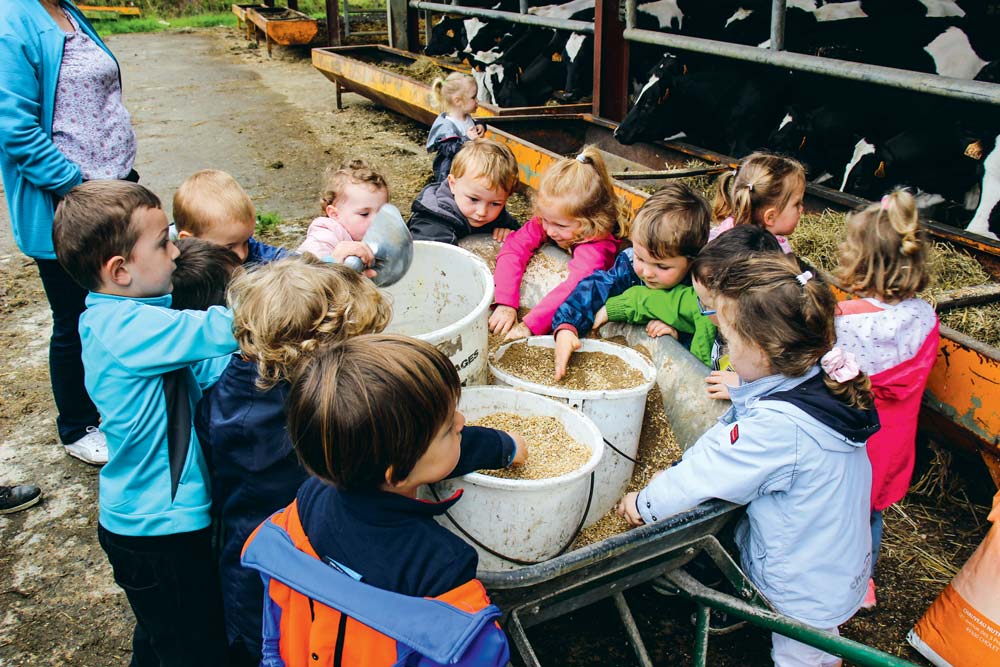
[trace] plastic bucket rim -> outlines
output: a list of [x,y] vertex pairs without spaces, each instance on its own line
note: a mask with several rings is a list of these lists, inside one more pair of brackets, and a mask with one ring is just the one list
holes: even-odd
[[[656,383],[656,367],[638,352],[626,346],[604,340],[590,339],[580,340],[583,345],[579,351],[587,351],[586,346],[610,346],[620,349],[627,356],[638,361],[643,367],[630,363],[633,368],[637,368],[642,372],[645,379],[643,383],[634,387],[618,389],[574,390],[532,382],[513,375],[497,367],[495,361],[512,345],[523,342],[530,344],[551,341],[551,345],[545,344],[535,346],[554,347],[554,341],[551,336],[543,335],[513,341],[501,345],[489,355],[488,362],[489,370],[498,378],[506,382],[513,381],[520,387],[537,394],[567,399],[596,400],[613,400],[624,399],[647,394]],[[622,359],[628,363],[628,359]]]
[[424,333],[413,335],[414,338],[431,342],[429,339],[432,335],[436,338],[447,339],[457,331],[468,327],[474,320],[485,312],[493,301],[494,293],[494,287],[491,274],[485,262],[474,254],[458,246],[434,241],[414,240],[414,256],[419,246],[437,246],[455,251],[473,261],[479,275],[485,276],[483,283],[485,287],[483,297],[468,313],[461,318],[443,327]]

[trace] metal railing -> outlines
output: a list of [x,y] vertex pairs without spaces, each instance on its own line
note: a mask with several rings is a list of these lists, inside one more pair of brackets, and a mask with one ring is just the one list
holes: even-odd
[[594,34],[594,26],[593,22],[565,19],[560,19],[541,16],[525,13],[503,11],[474,7],[466,7],[419,0],[410,0],[409,6],[416,9],[481,18],[506,21],[517,24],[541,27],[590,34]]

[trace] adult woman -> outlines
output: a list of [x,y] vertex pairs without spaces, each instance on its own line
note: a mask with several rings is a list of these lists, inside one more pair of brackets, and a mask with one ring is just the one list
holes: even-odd
[[86,291],[74,282],[56,261],[51,238],[54,209],[61,196],[83,180],[137,178],[132,168],[135,155],[135,136],[121,97],[121,80],[117,62],[80,11],[68,0],[28,0],[6,3],[0,17],[0,165],[15,238],[20,250],[35,260],[54,317],[49,359],[50,377],[58,413],[57,422],[59,436],[69,454],[97,466],[107,461],[107,445],[98,428],[99,416],[84,387],[79,334],[77,330],[78,317],[83,310]]

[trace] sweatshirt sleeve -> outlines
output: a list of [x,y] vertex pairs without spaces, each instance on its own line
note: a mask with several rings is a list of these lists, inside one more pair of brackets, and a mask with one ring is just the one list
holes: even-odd
[[351,240],[351,236],[341,224],[334,220],[324,217],[315,219],[309,226],[305,239],[295,251],[299,253],[309,252],[321,259],[330,256],[338,243]]
[[584,335],[590,331],[595,314],[605,303],[609,297],[620,294],[630,287],[641,283],[632,268],[632,253],[628,250],[619,254],[612,268],[606,271],[598,271],[581,280],[557,310],[552,319],[552,329],[571,328],[579,335]]
[[446,115],[442,113],[436,118],[429,131],[427,142],[425,147],[428,152],[432,152],[438,150],[442,142],[453,140],[460,140],[463,138],[458,134],[456,125],[447,119]]
[[495,294],[495,303],[517,309],[520,304],[520,288],[524,271],[532,256],[544,243],[546,236],[542,227],[537,218],[533,218],[521,228],[508,236],[497,256],[494,274]]
[[642,284],[630,288],[620,295],[608,299],[606,304],[609,320],[641,324],[657,319],[684,333],[693,334],[690,351],[701,361],[707,365],[711,363],[711,351],[717,329],[708,318],[702,315],[697,304],[697,296],[692,286],[680,285],[667,289],[651,289]]
[[461,450],[459,461],[449,477],[456,477],[482,469],[497,469],[504,468],[510,465],[516,453],[516,446],[512,437],[505,432],[490,428],[471,426],[467,426],[462,429]]
[[565,301],[581,281],[598,271],[606,270],[613,265],[617,244],[613,239],[607,238],[581,244],[574,248],[572,258],[568,264],[569,274],[567,278],[548,293],[524,318],[524,323],[535,336],[552,332],[553,318],[557,310]]
[[452,227],[442,220],[429,212],[414,210],[407,224],[413,240],[424,240],[441,242],[454,245],[457,241],[457,235]]

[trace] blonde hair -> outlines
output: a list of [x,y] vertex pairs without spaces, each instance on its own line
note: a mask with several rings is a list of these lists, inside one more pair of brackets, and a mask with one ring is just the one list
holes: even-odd
[[707,242],[709,231],[709,207],[703,197],[686,184],[672,181],[648,198],[637,213],[632,225],[631,239],[645,248],[653,258],[662,260],[677,257],[695,258]]
[[478,87],[474,78],[469,74],[453,70],[446,78],[437,77],[432,81],[430,91],[432,104],[436,109],[450,110],[455,96],[471,88],[474,95],[478,92]]
[[255,208],[249,196],[234,178],[226,172],[208,169],[199,171],[187,178],[176,191],[173,198],[173,210],[174,222],[178,231],[185,231],[196,237],[200,236],[216,225],[238,223],[252,225],[256,223]]
[[501,189],[509,193],[513,191],[518,181],[518,166],[516,158],[509,147],[493,140],[480,138],[466,142],[455,156],[450,169],[450,175],[456,178],[461,178],[467,174],[473,178],[483,180],[489,190]]
[[888,302],[901,301],[915,296],[928,285],[930,279],[927,268],[927,245],[925,235],[918,222],[918,211],[915,198],[906,191],[896,190],[884,197],[880,203],[874,203],[848,216],[846,240],[840,245],[840,265],[836,273],[844,288],[861,296],[875,297]]
[[256,362],[258,374],[257,385],[266,390],[281,381],[289,381],[303,359],[323,346],[364,333],[380,332],[387,326],[391,317],[391,306],[371,281],[343,265],[324,263],[308,255],[285,258],[233,276],[228,293],[228,301],[234,311],[233,332],[243,355]]
[[784,156],[761,152],[756,152],[742,158],[736,170],[724,173],[717,180],[717,191],[713,204],[712,218],[719,221],[732,216],[735,225],[752,224],[763,227],[762,213],[768,208],[784,209],[791,199],[798,185],[804,185],[806,180],[804,167],[797,161]]
[[366,185],[374,190],[385,190],[387,197],[389,192],[388,184],[384,177],[363,160],[355,159],[344,163],[336,168],[328,167],[325,174],[325,183],[321,198],[321,211],[325,216],[327,206],[334,205],[343,192],[345,186],[351,184]]
[[[834,346],[836,339],[834,320],[836,299],[828,285],[817,278],[806,278],[797,261],[782,254],[770,253],[736,260],[721,269],[714,291],[721,298],[717,306],[740,338],[761,349],[773,371],[789,377],[800,377],[810,370]],[[833,394],[846,404],[863,409],[873,406],[870,379],[863,373],[843,384],[824,374],[824,382]]]
[[584,240],[606,237],[628,238],[630,229],[622,201],[616,193],[606,165],[598,150],[591,146],[586,146],[576,158],[564,158],[552,165],[542,176],[533,200],[534,209],[537,216],[539,208],[560,207],[565,216],[581,221],[577,242]]

